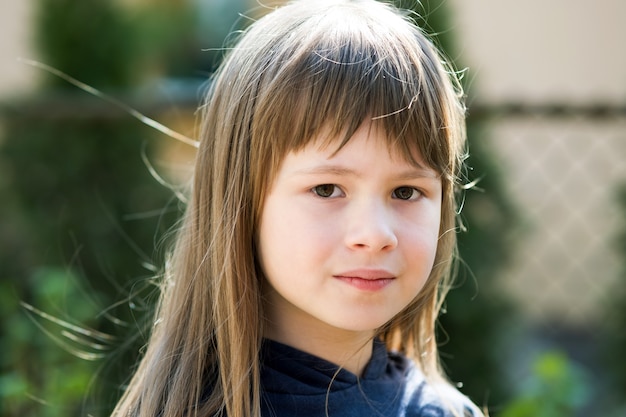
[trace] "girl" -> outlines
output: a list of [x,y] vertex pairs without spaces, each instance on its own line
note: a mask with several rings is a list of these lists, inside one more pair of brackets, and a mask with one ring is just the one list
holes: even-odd
[[191,196],[166,273],[148,347],[113,415],[122,417],[227,416],[480,416],[476,407],[444,380],[439,368],[434,326],[453,265],[455,249],[455,192],[459,184],[465,145],[464,110],[457,81],[427,38],[393,7],[370,0],[298,1],[276,10],[251,25],[215,75],[203,112],[203,127]]

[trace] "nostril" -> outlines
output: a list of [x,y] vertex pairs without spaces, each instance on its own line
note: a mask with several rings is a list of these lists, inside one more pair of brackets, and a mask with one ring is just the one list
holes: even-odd
[[357,236],[348,237],[346,242],[348,246],[354,249],[361,250],[380,251],[393,249],[397,244],[397,239],[394,233],[390,232],[379,232],[370,233],[364,232]]

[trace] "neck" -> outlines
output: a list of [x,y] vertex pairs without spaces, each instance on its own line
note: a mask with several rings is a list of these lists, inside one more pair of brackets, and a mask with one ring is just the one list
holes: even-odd
[[356,375],[361,376],[372,355],[373,341],[373,332],[369,331],[365,332],[346,331],[342,329],[330,328],[314,323],[310,326],[305,326],[294,329],[289,326],[282,326],[273,319],[265,326],[264,337],[290,346],[336,364]]

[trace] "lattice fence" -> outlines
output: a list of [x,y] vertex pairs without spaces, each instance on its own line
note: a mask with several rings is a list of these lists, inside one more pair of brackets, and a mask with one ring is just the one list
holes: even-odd
[[618,203],[618,190],[626,186],[626,109],[614,107],[520,107],[478,109],[479,116],[488,116],[489,124],[487,139],[495,152],[508,192],[522,214],[522,221],[508,230],[503,230],[517,245],[516,257],[501,278],[502,287],[518,301],[523,311],[533,320],[589,325],[600,319],[605,305],[615,285],[619,285],[624,262],[616,248],[616,238],[625,225],[624,213]]

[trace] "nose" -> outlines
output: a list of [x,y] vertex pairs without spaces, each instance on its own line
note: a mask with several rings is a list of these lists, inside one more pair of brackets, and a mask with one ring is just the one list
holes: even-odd
[[375,201],[354,203],[353,209],[348,211],[345,238],[346,246],[353,250],[372,251],[388,251],[397,247],[398,241],[394,228],[394,223],[393,214],[390,209],[384,203]]

